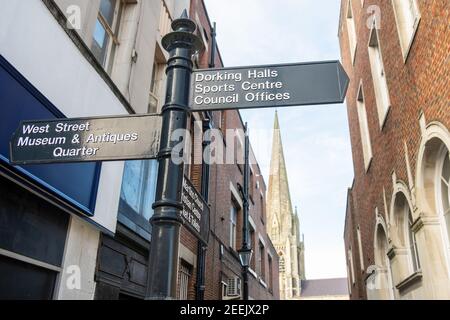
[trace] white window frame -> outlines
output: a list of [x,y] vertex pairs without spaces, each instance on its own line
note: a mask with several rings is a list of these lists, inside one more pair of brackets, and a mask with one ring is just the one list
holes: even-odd
[[[403,59],[404,63],[406,63],[413,42],[421,19],[421,15],[419,5],[417,0],[391,0],[395,18]],[[411,15],[412,20],[409,24],[406,20],[406,14]],[[411,11],[411,4],[415,8]],[[410,12],[406,12],[407,9]]]
[[450,152],[444,144],[439,152],[439,153],[436,165],[435,190],[436,194],[435,194],[437,206],[438,216],[441,227],[441,231],[443,242],[444,252],[446,257],[447,263],[447,270],[450,277],[450,231],[446,225],[444,207],[443,209],[442,189],[441,185],[442,177],[442,171],[444,162],[446,156],[450,157]]
[[362,243],[361,235],[360,226],[357,226],[357,235],[358,247],[359,251],[360,265],[361,271],[365,271],[364,260],[363,254]]
[[232,203],[230,209],[230,244],[231,248],[236,249],[237,241],[237,229],[238,209],[234,203]]
[[369,38],[368,47],[369,59],[375,95],[380,127],[382,129],[384,125],[391,107],[391,103],[385,68],[384,65],[382,51],[378,29],[376,27],[376,19],[374,19]]
[[179,273],[180,273],[179,294],[179,299],[182,300],[186,300],[188,299],[189,291],[189,282],[192,275],[192,273],[190,269],[182,263],[180,263],[180,269]]
[[[96,23],[99,22],[103,27],[105,29],[106,35],[109,39],[107,45],[105,57],[103,62],[99,60],[99,62],[108,73],[110,74],[112,70],[112,57],[114,50],[120,43],[118,39],[118,34],[120,26],[120,21],[122,13],[123,6],[122,0],[117,0],[115,5],[113,17],[112,25],[110,25],[106,18],[102,15],[99,6],[98,14],[96,19]],[[95,42],[95,39],[91,40]]]
[[351,275],[350,273],[351,278],[351,282],[353,286],[356,282],[355,275],[354,265],[353,258],[352,249],[351,246],[348,250],[348,260],[349,260]]
[[348,0],[347,5],[346,17],[347,29],[348,36],[349,42],[349,49],[350,49],[352,65],[354,66],[357,47],[357,37],[355,19],[354,12],[352,6],[352,0]]
[[369,126],[368,122],[367,111],[365,103],[363,84],[361,80],[357,95],[356,102],[359,123],[361,140],[365,170],[367,172],[370,166],[370,164],[373,158],[373,153],[371,143],[371,139]]

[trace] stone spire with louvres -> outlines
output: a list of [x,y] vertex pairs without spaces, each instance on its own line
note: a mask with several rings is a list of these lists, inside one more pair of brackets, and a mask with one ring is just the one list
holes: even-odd
[[293,211],[289,187],[288,177],[281,135],[278,113],[276,111],[275,115],[271,161],[267,202],[268,222],[268,233],[279,255],[282,262],[280,266],[280,299],[294,299],[299,298],[301,290],[300,284],[304,277],[303,253],[303,243],[300,239],[300,226],[297,213]]

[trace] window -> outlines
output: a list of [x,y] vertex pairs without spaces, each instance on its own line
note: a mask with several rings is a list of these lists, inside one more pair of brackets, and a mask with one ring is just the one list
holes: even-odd
[[440,214],[441,220],[441,225],[443,226],[444,234],[444,238],[446,238],[446,244],[447,252],[450,252],[450,187],[450,155],[447,149],[444,149],[438,161],[437,188],[436,188]]
[[407,248],[408,252],[408,256],[410,268],[410,272],[412,273],[416,272],[420,269],[420,265],[418,257],[417,247],[415,235],[412,229],[413,223],[413,219],[409,203],[405,195],[401,192],[396,194],[395,198],[394,207],[394,211],[395,231],[397,232],[398,238],[396,245],[399,247]]
[[156,46],[153,68],[152,69],[152,76],[151,81],[149,98],[148,113],[159,113],[161,109],[163,101],[159,98],[164,97],[164,85],[166,76],[165,75],[166,63],[164,55],[159,47],[160,46]]
[[132,230],[149,240],[151,231],[149,220],[153,214],[152,205],[155,199],[156,189],[157,171],[158,165],[156,160],[147,160],[145,161],[129,161],[125,162],[124,172],[120,199],[118,220]]
[[362,243],[361,236],[360,228],[358,225],[357,230],[357,236],[359,251],[360,263],[360,267],[363,272],[365,270],[364,263],[363,251],[362,247]]
[[[236,163],[241,172],[243,173],[244,166],[245,160],[244,148],[243,137],[241,134],[241,131],[237,130],[235,133],[235,140],[234,144],[235,158]],[[249,188],[250,194],[251,194],[252,187]]]
[[238,214],[238,210],[234,204],[232,204],[230,212],[230,247],[237,250],[237,224]]
[[265,249],[263,244],[260,240],[259,245],[259,270],[260,276],[263,281],[265,281],[266,277],[265,276]]
[[191,267],[187,264],[183,262],[182,261],[180,265],[179,276],[179,299],[182,300],[188,300],[189,294],[189,287],[190,279],[192,274]]
[[[256,244],[256,236],[255,231],[251,226],[250,228],[250,241],[251,247],[255,252]],[[256,260],[253,253],[253,257],[251,260],[250,264],[250,268],[254,271],[256,270]]]
[[378,283],[377,294],[377,299],[382,300],[386,300],[393,299],[394,293],[390,261],[387,255],[388,250],[389,246],[384,226],[382,224],[378,224],[376,232],[374,247],[375,262],[377,267],[376,272],[376,283]]
[[118,40],[117,37],[119,29],[119,23],[121,12],[121,0],[101,0],[99,12],[95,26],[91,50],[98,61],[110,74],[112,67],[111,62],[114,55],[115,49],[118,44]]
[[355,278],[354,266],[353,259],[352,251],[351,246],[348,251],[348,261],[351,273],[350,275],[351,277],[351,283],[354,284],[355,284],[356,279]]
[[399,38],[403,56],[403,57],[406,62],[407,57],[415,35],[420,19],[420,14],[418,5],[417,0],[392,0],[396,21]]
[[269,291],[272,291],[273,289],[273,260],[271,256],[269,254],[268,257],[268,270],[269,272],[268,277],[269,275],[268,281],[268,285]]
[[367,112],[364,100],[364,96],[362,83],[361,82],[357,97],[357,110],[359,122],[363,154],[365,169],[367,171],[373,156],[370,137],[368,122],[367,117]]
[[265,224],[266,214],[266,204],[264,198],[264,197],[261,193],[260,197],[261,207],[261,220],[263,224]]
[[376,30],[375,26],[375,20],[371,33],[368,50],[369,50],[369,57],[374,88],[375,92],[376,102],[380,125],[380,127],[383,127],[390,107],[390,102],[387,82],[386,75],[383,62],[377,28]]
[[160,71],[163,67],[163,65],[156,62],[155,62],[153,66],[152,75],[151,85],[149,97],[148,112],[149,113],[151,114],[158,113],[160,104],[159,97],[161,96],[160,93],[160,85],[162,81],[160,77]]
[[351,56],[352,64],[354,63],[357,44],[357,40],[355,23],[354,18],[352,7],[352,1],[350,0],[348,1],[347,16],[346,16],[348,35],[349,41],[349,45]]

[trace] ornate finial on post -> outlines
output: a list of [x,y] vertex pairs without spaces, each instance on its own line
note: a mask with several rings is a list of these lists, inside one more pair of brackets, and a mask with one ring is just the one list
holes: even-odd
[[173,31],[164,36],[162,40],[162,45],[166,51],[170,51],[175,48],[186,48],[191,49],[195,52],[196,51],[200,51],[204,47],[203,43],[199,37],[193,34],[197,28],[195,22],[189,19],[186,8],[180,17],[172,22],[172,27]]

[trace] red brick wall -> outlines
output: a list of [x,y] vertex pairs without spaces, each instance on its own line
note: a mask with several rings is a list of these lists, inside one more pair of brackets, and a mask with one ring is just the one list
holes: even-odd
[[[352,245],[356,272],[359,268],[358,245],[356,239],[356,226],[360,226],[365,267],[374,264],[373,244],[375,221],[375,207],[385,217],[383,197],[383,187],[386,192],[386,201],[389,206],[392,192],[392,174],[394,170],[399,180],[408,182],[404,152],[404,142],[406,142],[409,152],[410,163],[414,176],[420,140],[419,116],[423,112],[428,123],[437,120],[450,129],[449,95],[450,79],[449,55],[450,49],[450,33],[447,28],[450,17],[450,2],[446,0],[418,0],[422,18],[405,64],[403,58],[391,0],[364,0],[364,9],[361,8],[361,1],[353,0],[352,5],[355,19],[358,43],[354,67],[351,62],[346,21],[347,1],[342,1],[339,34],[343,64],[351,80],[347,96],[347,103],[355,176],[355,182],[352,190],[353,202],[353,214],[347,215],[345,240],[347,249]],[[369,6],[375,4],[381,8],[381,27],[379,37],[390,95],[391,107],[384,126],[380,129],[367,48],[370,31],[366,26],[366,21],[369,17],[366,11]],[[367,173],[365,172],[356,105],[357,90],[361,79],[363,80],[366,107],[373,153],[373,160]],[[353,299],[366,297],[361,283],[351,290]],[[358,274],[358,282],[362,281],[362,277]]]
[[[230,221],[230,209],[232,198],[230,187],[230,181],[238,191],[238,183],[243,186],[243,175],[237,164],[212,164],[210,168],[210,183],[209,202],[211,206],[210,219],[211,233],[207,253],[205,279],[206,287],[205,298],[214,300],[221,299],[221,281],[228,277],[241,276],[241,268],[237,253],[229,247]],[[250,206],[250,213],[257,225],[257,232],[261,233],[269,250],[273,257],[273,274],[274,286],[272,294],[250,275],[250,296],[256,299],[279,299],[278,286],[278,257],[267,235],[265,227],[260,218],[260,213],[264,204],[260,203],[259,196],[255,200],[255,204]],[[226,111],[224,115],[227,121],[221,121],[221,112],[213,112],[213,127],[220,128],[224,123],[226,129],[243,129],[243,123],[238,111]],[[191,0],[190,16],[194,18],[197,13],[201,24],[207,34],[211,35],[211,25],[204,4],[203,0]],[[184,228],[181,235],[181,242],[197,255],[197,242]],[[201,189],[201,165],[194,165],[191,169],[191,178],[196,188]],[[209,51],[200,55],[198,65],[200,69],[209,67]],[[242,237],[242,209],[239,215],[237,245],[241,247]],[[224,67],[218,49],[215,61],[217,67]],[[262,192],[265,196],[265,184],[260,176],[260,184]],[[253,169],[256,175],[260,175],[259,167],[255,165]],[[221,246],[223,246],[223,255],[221,255]],[[191,284],[195,288],[195,281]],[[265,269],[268,270],[268,264]]]

